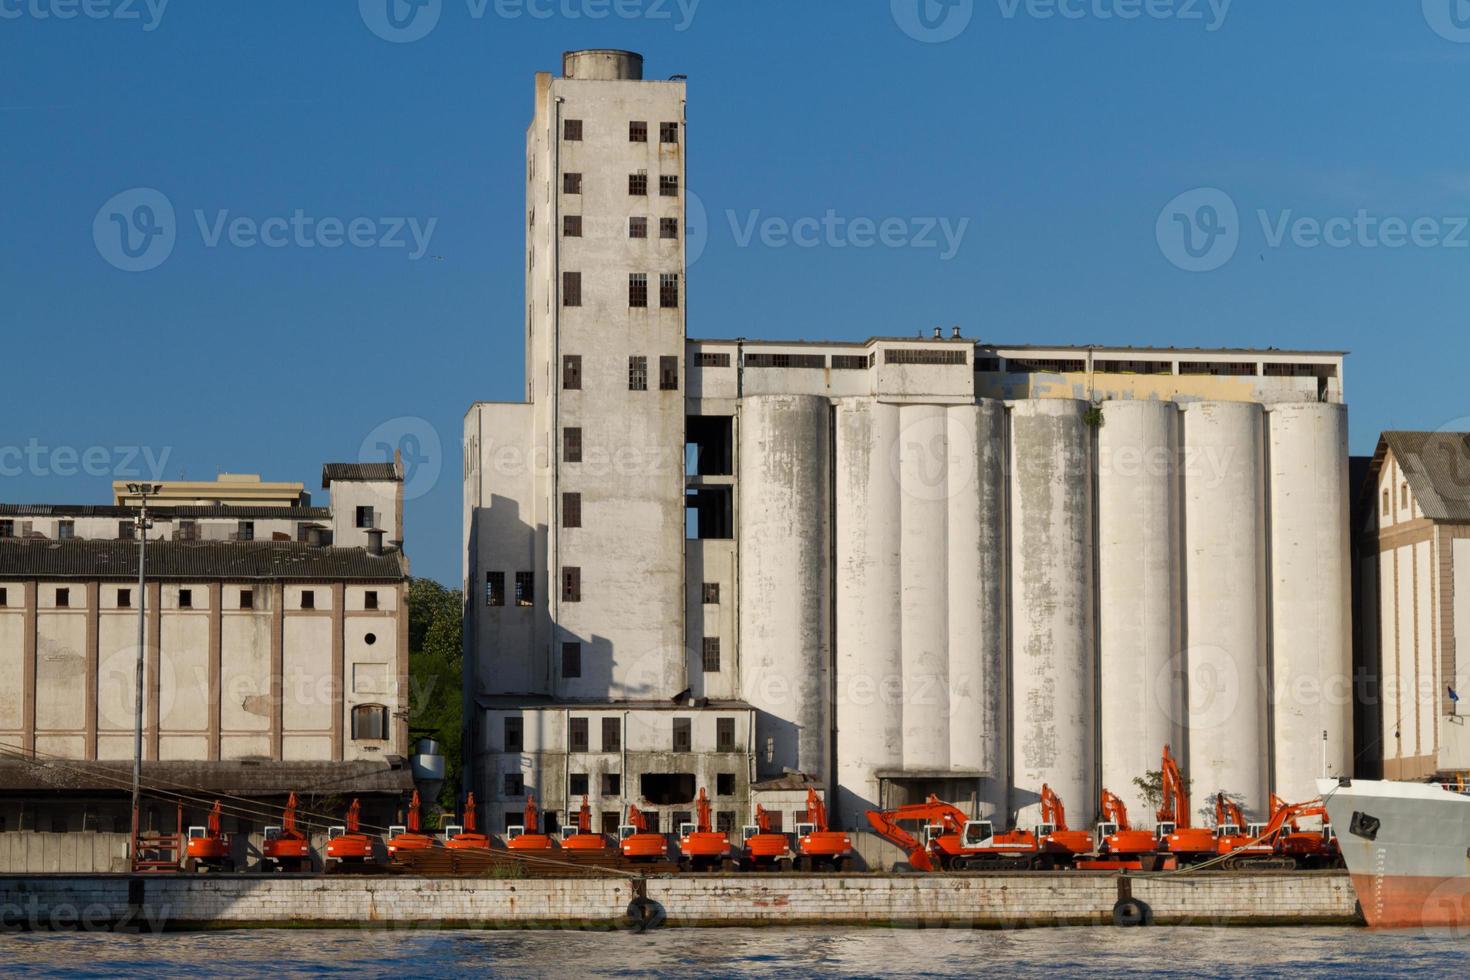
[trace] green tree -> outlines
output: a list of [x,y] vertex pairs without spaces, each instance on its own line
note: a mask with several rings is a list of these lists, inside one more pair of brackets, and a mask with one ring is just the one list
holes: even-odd
[[410,583],[409,600],[410,678],[410,727],[414,737],[431,737],[440,742],[446,761],[446,781],[438,803],[445,811],[454,812],[462,774],[462,592],[428,579],[415,579]]

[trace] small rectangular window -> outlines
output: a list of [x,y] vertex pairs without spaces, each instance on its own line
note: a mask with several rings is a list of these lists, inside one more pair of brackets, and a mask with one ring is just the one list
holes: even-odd
[[573,238],[579,238],[583,237],[583,219],[581,215],[564,215],[564,237]]
[[721,668],[721,656],[720,641],[718,637],[705,637],[703,640],[702,659],[703,672],[708,673],[718,673]]
[[692,752],[692,721],[688,718],[673,718],[673,752]]
[[569,794],[574,797],[586,797],[589,793],[589,778],[587,774],[583,773],[569,774],[568,780]]
[[736,786],[735,773],[718,773],[716,781],[716,796],[735,796]]
[[8,605],[8,592],[6,588],[0,586],[0,607],[4,607]]
[[680,278],[678,274],[661,274],[660,279],[660,307],[666,309],[678,309],[680,304]]
[[679,197],[679,177],[676,175],[662,175],[659,180],[660,196],[667,197]]
[[674,356],[660,356],[660,390],[667,391],[679,391],[679,371],[678,358]]
[[568,141],[583,141],[583,121],[579,119],[566,119],[564,122],[564,138]]
[[580,307],[582,303],[582,278],[580,272],[564,272],[562,279],[562,301],[564,307]]
[[564,567],[562,571],[562,601],[575,603],[581,601],[581,569],[577,567]]
[[1390,503],[1390,492],[1385,489],[1382,494],[1382,512],[1384,516],[1388,516],[1391,510]]
[[677,218],[660,218],[660,237],[663,239],[677,239],[679,234],[679,222]]
[[581,427],[565,427],[563,431],[563,458],[565,463],[581,463],[583,454],[582,433]]
[[716,751],[723,752],[735,752],[735,718],[717,718]]
[[648,140],[648,125],[646,121],[631,121],[629,125],[629,138],[630,142],[646,143]]
[[645,173],[629,174],[629,192],[630,196],[637,196],[646,197],[648,194],[648,175]]
[[192,589],[180,589],[178,595],[178,606],[182,609],[188,609],[193,608],[192,597]]
[[508,717],[504,718],[503,735],[505,752],[520,752],[523,747],[523,719],[518,717]]
[[255,526],[253,521],[238,521],[236,540],[243,542],[249,542],[255,540]]
[[703,583],[702,592],[702,600],[703,604],[712,605],[718,605],[720,601],[720,587],[719,583]]
[[254,608],[253,595],[253,590],[247,589],[240,590],[239,607],[242,610],[249,610]]
[[868,357],[864,355],[855,355],[833,354],[831,360],[831,367],[835,370],[860,370],[867,369],[869,365]]
[[117,594],[117,607],[121,609],[131,608],[132,604],[131,599],[131,589],[123,588],[119,588]]
[[646,308],[648,304],[648,278],[646,274],[629,274],[629,308]]
[[0,520],[0,539],[9,539],[15,537],[15,521],[8,519],[4,520]]
[[62,520],[57,522],[57,536],[59,540],[70,540],[75,538],[75,522],[70,520]]
[[632,239],[646,239],[648,236],[648,217],[630,217],[629,236]]
[[617,797],[621,795],[621,774],[617,773],[603,773],[601,781],[601,789],[603,797]]
[[589,752],[588,718],[582,717],[570,718],[569,729],[569,746],[571,752]]
[[665,144],[677,144],[679,141],[679,133],[680,125],[676,122],[663,122],[660,127],[661,142]]
[[185,519],[178,522],[176,533],[178,540],[185,541],[195,541],[198,537],[198,528],[197,521],[190,519]]
[[379,609],[379,592],[370,590],[365,592],[364,599],[364,607],[368,610],[375,610]]
[[516,591],[515,599],[517,607],[528,607],[533,605],[535,593],[534,582],[534,572],[517,572],[515,581]]
[[[562,644],[561,675],[565,679],[578,679],[582,676],[581,669],[581,643],[567,642]],[[573,747],[573,751],[587,751],[586,744],[586,719],[574,719],[572,723],[574,736],[580,721],[582,732],[582,748]]]
[[630,356],[629,361],[629,391],[646,391],[648,386],[648,369],[646,356]]
[[[516,798],[524,795],[524,778],[522,774],[516,773],[505,774],[504,781],[505,796],[509,798]],[[519,816],[507,813],[507,821],[519,821]],[[520,751],[519,746],[515,749],[510,751]]]
[[563,390],[581,390],[582,359],[581,355],[563,355]]
[[582,500],[580,492],[564,492],[562,496],[562,527],[569,529],[577,529],[582,527]]
[[70,592],[69,588],[58,588],[55,593],[55,605],[59,608],[66,608],[70,606]]
[[1409,485],[1405,481],[1401,486],[1401,509],[1407,509],[1410,505]]
[[315,592],[312,590],[303,590],[301,594],[301,610],[315,610]]
[[352,708],[352,739],[357,740],[384,740],[388,738],[388,712],[385,705],[360,705]]
[[569,172],[564,174],[564,193],[570,195],[578,195],[582,193],[582,173],[577,173]]
[[487,607],[503,607],[505,603],[505,574],[501,572],[486,572],[485,598]]
[[375,527],[375,512],[373,507],[369,506],[357,506],[355,513],[355,527],[359,529],[370,529]]
[[[118,540],[134,540],[136,528],[133,520],[123,520],[118,523]],[[8,536],[0,532],[0,537],[4,537]]]
[[608,753],[621,751],[621,729],[619,720],[614,717],[604,717],[601,723],[601,746],[603,752]]
[[723,368],[727,368],[731,366],[731,361],[729,353],[717,352],[701,352],[700,357],[700,367]]

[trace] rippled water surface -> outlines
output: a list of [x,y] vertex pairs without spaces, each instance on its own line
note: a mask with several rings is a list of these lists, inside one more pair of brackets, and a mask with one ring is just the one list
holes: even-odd
[[264,931],[154,936],[25,934],[0,937],[0,969],[6,976],[73,977],[226,975],[248,977],[319,975],[406,977],[486,976],[806,976],[817,973],[845,976],[967,976],[991,974],[1056,978],[1080,975],[1343,977],[1350,976],[1399,977],[1463,974],[1470,968],[1470,938],[1452,933],[1379,933],[1349,929],[1176,929],[1122,930],[1100,928],[989,932],[962,930],[664,930],[649,934],[558,932],[439,932],[418,930]]

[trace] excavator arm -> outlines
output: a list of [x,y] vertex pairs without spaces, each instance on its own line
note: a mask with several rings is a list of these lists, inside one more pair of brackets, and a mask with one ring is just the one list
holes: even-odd
[[647,819],[635,805],[630,804],[628,811],[628,824],[634,828],[635,832],[642,834],[648,832],[648,826]]
[[1131,830],[1125,803],[1118,796],[1107,789],[1102,789],[1100,804],[1103,821],[1117,824],[1119,832],[1126,832]]
[[413,794],[407,817],[406,828],[409,833],[419,833],[421,830],[421,799],[417,789]]
[[584,795],[578,817],[578,831],[582,834],[591,834],[591,812],[588,797]]
[[284,836],[293,838],[297,836],[296,816],[298,807],[298,797],[293,791],[289,796],[282,820],[282,832]]
[[345,829],[348,834],[355,835],[360,832],[360,821],[361,809],[360,800],[354,799],[347,812],[345,823]]
[[539,833],[539,812],[535,796],[529,796],[524,812],[524,832],[528,835],[535,835]]
[[477,829],[476,824],[476,806],[474,794],[470,793],[467,797],[464,810],[464,830],[466,834],[471,834],[476,833]]
[[925,825],[940,824],[947,833],[962,833],[967,817],[959,809],[931,795],[925,803],[907,805],[888,811],[867,811],[866,816],[874,831],[887,840],[904,850],[912,867],[920,871],[932,871],[934,866],[927,848],[899,824],[903,821],[918,821]]
[[1171,752],[1170,745],[1164,745],[1161,772],[1161,806],[1157,813],[1158,821],[1174,823],[1177,828],[1184,829],[1189,828],[1191,818],[1188,796],[1179,767]]
[[1216,826],[1233,825],[1241,828],[1245,827],[1244,815],[1239,806],[1222,792],[1216,795]]
[[711,806],[705,789],[701,787],[697,801],[697,833],[711,833]]
[[813,824],[817,832],[824,833],[829,830],[825,805],[814,789],[808,788],[807,801],[806,822]]
[[764,808],[761,804],[756,804],[755,811],[755,822],[757,827],[758,833],[763,835],[770,833],[770,820],[769,816]]
[[1069,829],[1067,825],[1064,805],[1062,800],[1048,784],[1043,784],[1041,792],[1041,819],[1043,823],[1050,824],[1057,832],[1067,832]]

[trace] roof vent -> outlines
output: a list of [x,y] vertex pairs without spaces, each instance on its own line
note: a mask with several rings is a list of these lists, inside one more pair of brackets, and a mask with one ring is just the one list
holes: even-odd
[[934,330],[934,339],[942,339],[942,328],[936,327]]
[[952,328],[952,339],[962,339],[961,327],[957,325]]
[[385,532],[380,529],[371,529],[367,531],[369,553],[376,556],[383,554],[384,548],[384,540]]

